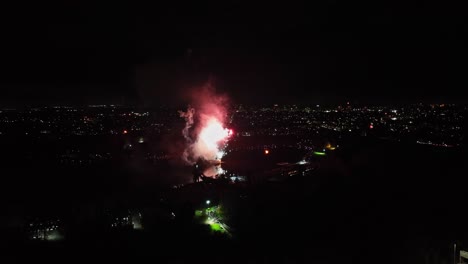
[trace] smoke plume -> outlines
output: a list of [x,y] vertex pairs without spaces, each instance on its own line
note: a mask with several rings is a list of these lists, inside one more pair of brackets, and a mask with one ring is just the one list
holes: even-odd
[[223,149],[224,145],[233,131],[225,127],[227,111],[227,97],[216,94],[214,87],[209,82],[200,89],[193,91],[190,95],[191,104],[186,111],[179,111],[181,117],[185,119],[186,123],[182,132],[186,142],[186,147],[183,154],[183,159],[189,164],[193,164],[200,158],[208,161],[221,159],[224,154]]

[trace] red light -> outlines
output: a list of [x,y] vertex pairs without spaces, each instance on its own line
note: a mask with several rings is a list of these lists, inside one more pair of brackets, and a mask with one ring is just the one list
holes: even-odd
[[265,149],[267,150],[264,150],[265,155],[268,155],[269,154],[269,150]]
[[123,130],[123,134],[127,134],[129,132],[127,130]]
[[369,126],[370,129],[373,129],[373,125],[371,123]]

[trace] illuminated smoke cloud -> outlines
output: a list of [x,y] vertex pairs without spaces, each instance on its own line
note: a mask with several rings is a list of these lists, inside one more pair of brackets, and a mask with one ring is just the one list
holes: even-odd
[[199,90],[195,91],[191,94],[191,104],[185,112],[179,111],[181,117],[185,118],[186,124],[182,132],[187,144],[183,154],[183,158],[188,164],[193,164],[200,158],[208,161],[212,160],[221,159],[224,154],[222,147],[232,133],[230,129],[225,128],[226,112],[226,106],[227,102],[226,97],[217,95],[212,85],[209,83]]
[[[186,112],[180,111],[179,112],[180,116],[184,118],[186,122],[184,128],[182,132],[185,139],[188,144],[189,147],[193,144],[192,139],[190,133],[190,131],[194,123],[194,119],[195,109],[189,106]],[[191,163],[191,157],[190,159],[191,153],[190,148],[186,148],[183,153],[183,158],[185,162]]]

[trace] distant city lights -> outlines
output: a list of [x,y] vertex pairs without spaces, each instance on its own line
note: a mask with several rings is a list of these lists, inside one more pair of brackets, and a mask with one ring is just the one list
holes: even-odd
[[329,143],[325,146],[326,149],[330,150],[334,150],[337,148],[335,147]]

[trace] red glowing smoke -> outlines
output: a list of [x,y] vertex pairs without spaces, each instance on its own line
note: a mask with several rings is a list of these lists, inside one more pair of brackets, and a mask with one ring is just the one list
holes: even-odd
[[180,115],[185,118],[186,124],[183,133],[187,143],[183,156],[183,159],[190,164],[194,163],[200,158],[208,161],[212,160],[221,159],[224,153],[222,149],[227,140],[232,133],[232,130],[225,128],[227,100],[225,96],[217,95],[210,82],[199,90],[192,92],[191,97],[191,103],[186,112],[180,111]]

